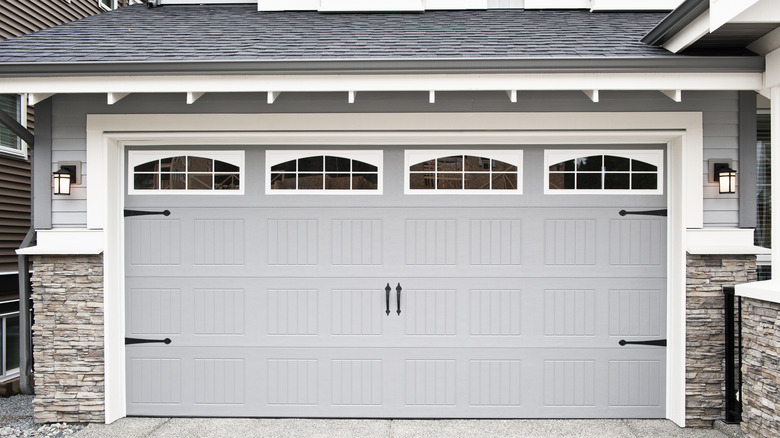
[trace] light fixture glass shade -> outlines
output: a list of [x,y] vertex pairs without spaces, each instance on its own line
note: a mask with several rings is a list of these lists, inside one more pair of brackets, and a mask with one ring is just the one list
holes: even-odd
[[53,176],[54,180],[54,195],[70,195],[71,177],[71,173],[61,167],[58,171],[54,172]]
[[726,169],[722,169],[718,172],[719,194],[731,194],[736,193],[736,171],[730,168],[724,168]]

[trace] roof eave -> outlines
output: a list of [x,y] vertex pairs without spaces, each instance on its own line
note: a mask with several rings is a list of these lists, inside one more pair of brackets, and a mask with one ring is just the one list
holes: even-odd
[[696,56],[669,56],[665,57],[565,58],[540,58],[505,59],[489,58],[451,59],[378,59],[325,60],[238,61],[116,62],[40,63],[2,63],[2,76],[30,75],[34,76],[101,75],[213,74],[300,74],[333,73],[372,74],[397,73],[419,74],[434,73],[521,73],[656,72],[764,72],[764,58],[757,56],[728,56],[718,57]]
[[666,17],[640,40],[647,45],[660,46],[692,22],[698,17],[709,9],[709,0],[686,0]]

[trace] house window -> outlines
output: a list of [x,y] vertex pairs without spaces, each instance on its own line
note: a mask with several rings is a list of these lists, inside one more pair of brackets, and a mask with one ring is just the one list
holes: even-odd
[[267,174],[266,193],[330,194],[381,194],[382,151],[276,151],[270,150],[266,152]]
[[406,150],[405,155],[405,194],[475,194],[479,193],[522,194],[522,150],[501,150],[497,151],[479,150],[468,151],[458,150]]
[[0,381],[12,378],[18,375],[20,363],[19,350],[19,340],[20,330],[18,306],[18,300],[10,301],[0,302]]
[[130,194],[151,194],[158,193],[173,194],[177,193],[188,194],[242,194],[244,151],[193,151],[189,152],[175,151],[129,151],[129,168]]
[[112,10],[117,8],[118,7],[117,2],[118,4],[118,0],[96,0],[98,1],[98,5],[103,9],[108,10]]
[[545,150],[545,193],[565,193],[576,192],[580,194],[622,194],[626,193],[639,194],[663,194],[663,184],[663,150],[627,151],[611,150],[607,151],[561,150]]
[[[0,123],[0,152],[8,154],[26,157],[26,146],[17,135],[12,132],[9,128]],[[12,117],[23,126],[25,125],[26,108],[23,103],[20,95],[10,94],[0,94],[0,110]]]

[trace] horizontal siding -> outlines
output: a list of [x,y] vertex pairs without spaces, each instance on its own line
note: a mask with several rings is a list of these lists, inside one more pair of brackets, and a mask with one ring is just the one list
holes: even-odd
[[0,40],[23,35],[88,16],[93,15],[102,11],[95,0],[2,0],[0,4]]
[[[344,93],[283,93],[273,106],[265,104],[265,95],[260,93],[208,93],[192,105],[186,105],[184,94],[131,94],[115,105],[107,106],[105,95],[59,95],[54,97],[52,160],[85,159],[86,114],[175,113],[282,113],[311,112],[334,113],[359,112],[516,112],[617,112],[690,111],[703,112],[704,156],[702,183],[704,187],[704,226],[738,226],[738,195],[718,195],[716,184],[707,182],[707,158],[731,158],[738,171],[738,92],[683,92],[683,101],[678,104],[659,92],[651,91],[628,92],[606,91],[600,92],[600,103],[593,103],[580,91],[560,91],[556,92],[519,92],[517,103],[511,103],[504,92],[438,92],[436,104],[428,104],[426,93],[403,92],[391,93],[361,93],[355,103],[349,104]],[[77,186],[70,197],[53,203],[53,225],[61,227],[86,226],[85,188]],[[86,165],[82,164],[82,175],[86,175]]]
[[20,245],[30,226],[30,165],[29,161],[10,158],[0,156],[0,273],[13,272],[18,270],[17,259],[15,251]]

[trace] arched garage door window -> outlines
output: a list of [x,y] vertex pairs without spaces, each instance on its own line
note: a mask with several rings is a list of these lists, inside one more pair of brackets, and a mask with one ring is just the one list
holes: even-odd
[[244,151],[130,151],[128,155],[129,167],[129,194],[150,194],[159,193],[174,194],[243,193],[242,185],[244,162]]
[[266,194],[381,194],[382,151],[278,151],[268,150],[266,154],[267,177]]
[[407,150],[405,154],[405,194],[466,194],[489,193],[522,194],[522,151],[516,150],[492,151],[424,150]]
[[579,194],[623,194],[627,193],[638,194],[663,194],[663,188],[663,154],[663,150],[627,151],[546,150],[545,153],[546,193],[560,193],[575,192]]

